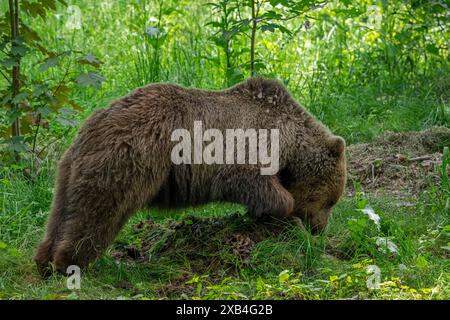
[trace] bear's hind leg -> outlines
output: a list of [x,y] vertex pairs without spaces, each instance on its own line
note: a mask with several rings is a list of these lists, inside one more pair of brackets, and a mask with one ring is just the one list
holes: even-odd
[[[83,164],[72,174],[73,178],[67,191],[67,201],[62,225],[59,230],[58,239],[54,249],[53,262],[56,270],[65,273],[69,265],[78,265],[81,269],[97,258],[102,251],[111,244],[122,227],[133,214],[144,206],[157,194],[165,178],[165,170],[161,166],[157,172],[152,172],[148,169],[143,169],[132,165],[132,160],[124,160],[119,163],[113,161],[113,166],[102,163],[101,168],[93,171],[86,169]],[[119,168],[121,163],[123,167]]]
[[58,235],[58,230],[62,223],[63,211],[66,204],[66,197],[65,197],[67,185],[70,173],[70,168],[69,151],[62,158],[58,168],[58,173],[56,185],[56,191],[51,210],[51,214],[47,223],[46,233],[43,241],[39,245],[36,251],[34,258],[38,268],[39,273],[43,276],[48,276],[51,272],[50,264],[54,251],[54,246],[57,241]]
[[76,265],[82,268],[99,256],[102,251],[111,244],[123,225],[127,222],[128,218],[141,208],[146,202],[148,197],[150,196],[146,190],[146,186],[142,185],[142,190],[104,190],[96,194],[85,194],[83,198],[79,199],[78,204],[72,203],[70,211],[74,213],[65,221],[59,241],[56,245],[53,260],[56,270],[65,273],[68,265]]

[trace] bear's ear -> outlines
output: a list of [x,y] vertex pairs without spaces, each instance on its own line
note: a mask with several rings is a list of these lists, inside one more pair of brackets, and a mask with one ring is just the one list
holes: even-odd
[[342,137],[338,136],[333,136],[329,138],[327,142],[327,145],[329,149],[334,156],[338,157],[344,152],[346,144],[344,139]]

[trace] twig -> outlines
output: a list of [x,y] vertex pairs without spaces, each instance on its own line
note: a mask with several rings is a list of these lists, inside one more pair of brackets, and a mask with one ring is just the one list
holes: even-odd
[[432,159],[432,156],[428,155],[424,155],[426,156],[421,156],[408,159],[409,162],[419,162],[421,161],[428,160]]

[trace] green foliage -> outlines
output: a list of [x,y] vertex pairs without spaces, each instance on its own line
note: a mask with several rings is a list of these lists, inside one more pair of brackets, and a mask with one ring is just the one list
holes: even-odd
[[[136,85],[139,86],[154,82],[157,82],[161,80],[161,49],[164,45],[169,35],[165,29],[164,25],[170,21],[175,14],[182,14],[181,8],[176,9],[174,6],[167,5],[169,2],[160,0],[156,2],[158,6],[155,11],[156,15],[148,22],[146,22],[145,30],[137,28],[136,32],[141,35],[137,44],[136,62],[135,65],[136,75],[135,79]],[[173,5],[179,4],[179,1],[174,1]]]
[[[278,31],[291,37],[294,33],[282,24],[285,22],[297,18],[308,11],[312,9],[322,2],[306,0],[298,1],[285,0],[281,1],[276,0],[266,1],[251,0],[247,1],[231,0],[223,0],[216,3],[208,3],[215,14],[219,17],[219,21],[214,20],[206,23],[217,30],[211,38],[217,46],[221,48],[225,54],[225,74],[228,85],[232,85],[244,79],[244,70],[249,71],[250,75],[261,74],[267,73],[265,62],[256,58],[256,49],[255,44],[257,37],[257,33],[272,32]],[[247,48],[234,48],[234,38],[241,38],[241,41],[235,42],[241,46],[246,37],[250,38]],[[250,54],[249,59],[240,65],[236,65],[236,57],[246,53]]]
[[[444,147],[443,152],[442,160],[441,173],[441,177],[442,191],[445,204],[445,210],[449,212],[450,212],[450,182],[449,178],[448,173],[449,172],[448,167],[450,164],[450,156],[449,147]],[[450,213],[449,216],[450,218]]]
[[[2,157],[5,161],[8,155],[14,155],[13,161],[18,159],[18,154],[29,150],[32,156],[28,160],[38,155],[36,144],[40,127],[47,130],[56,123],[62,126],[73,126],[77,124],[73,117],[74,111],[82,109],[69,94],[76,83],[81,86],[92,86],[100,88],[104,78],[94,71],[88,69],[98,69],[101,63],[96,57],[90,54],[86,55],[76,50],[70,49],[58,52],[45,45],[40,35],[30,26],[32,21],[40,20],[45,23],[49,17],[50,13],[56,11],[59,5],[66,5],[64,1],[42,0],[36,2],[15,0],[11,2],[21,11],[16,13],[14,6],[7,11],[0,21],[0,46],[2,50],[0,54],[0,72],[7,81],[6,86],[0,86],[0,97],[4,129],[14,123],[18,126],[17,130],[13,130],[11,134],[8,130],[2,130],[0,144],[6,147]],[[12,24],[17,24],[19,28],[17,34],[10,33]],[[25,73],[20,68],[27,60],[31,62]],[[58,78],[51,71],[56,68],[60,69],[62,76]],[[81,67],[76,71],[73,64],[77,64]],[[6,74],[12,74],[10,79]],[[77,71],[81,73],[77,76]]]

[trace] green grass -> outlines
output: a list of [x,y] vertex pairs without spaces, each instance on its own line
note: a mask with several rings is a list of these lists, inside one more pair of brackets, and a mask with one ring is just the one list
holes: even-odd
[[[448,193],[432,186],[411,206],[398,206],[394,199],[365,196],[360,193],[353,199],[343,198],[336,207],[328,228],[323,235],[313,236],[293,225],[283,224],[280,229],[272,230],[266,226],[256,226],[245,216],[243,208],[235,205],[216,204],[174,212],[160,212],[153,209],[140,212],[129,221],[111,248],[82,274],[81,289],[72,291],[66,288],[66,277],[56,274],[45,280],[40,278],[31,259],[34,248],[43,235],[43,229],[53,190],[53,166],[49,162],[40,177],[32,183],[12,168],[3,170],[1,175],[0,256],[0,297],[6,299],[120,299],[200,298],[207,299],[225,298],[312,299],[362,298],[446,299],[450,297],[450,271],[449,249],[450,235]],[[245,259],[233,252],[223,239],[233,234],[246,232],[264,235]],[[162,235],[152,243],[152,258],[148,261],[126,259],[119,262],[113,256],[113,251],[132,244],[140,248],[152,235]],[[380,270],[380,289],[368,290],[366,283],[370,275],[366,272],[369,265],[376,265]],[[396,245],[398,253],[384,252],[376,242],[377,237],[386,237]],[[380,217],[379,229],[360,209],[369,204]],[[136,232],[134,226],[142,220],[154,220],[156,228]],[[175,223],[182,225],[177,232],[163,235]],[[221,226],[213,230],[206,221],[223,221]],[[175,243],[162,250],[171,237]],[[196,225],[200,230],[198,234],[193,234]]]

